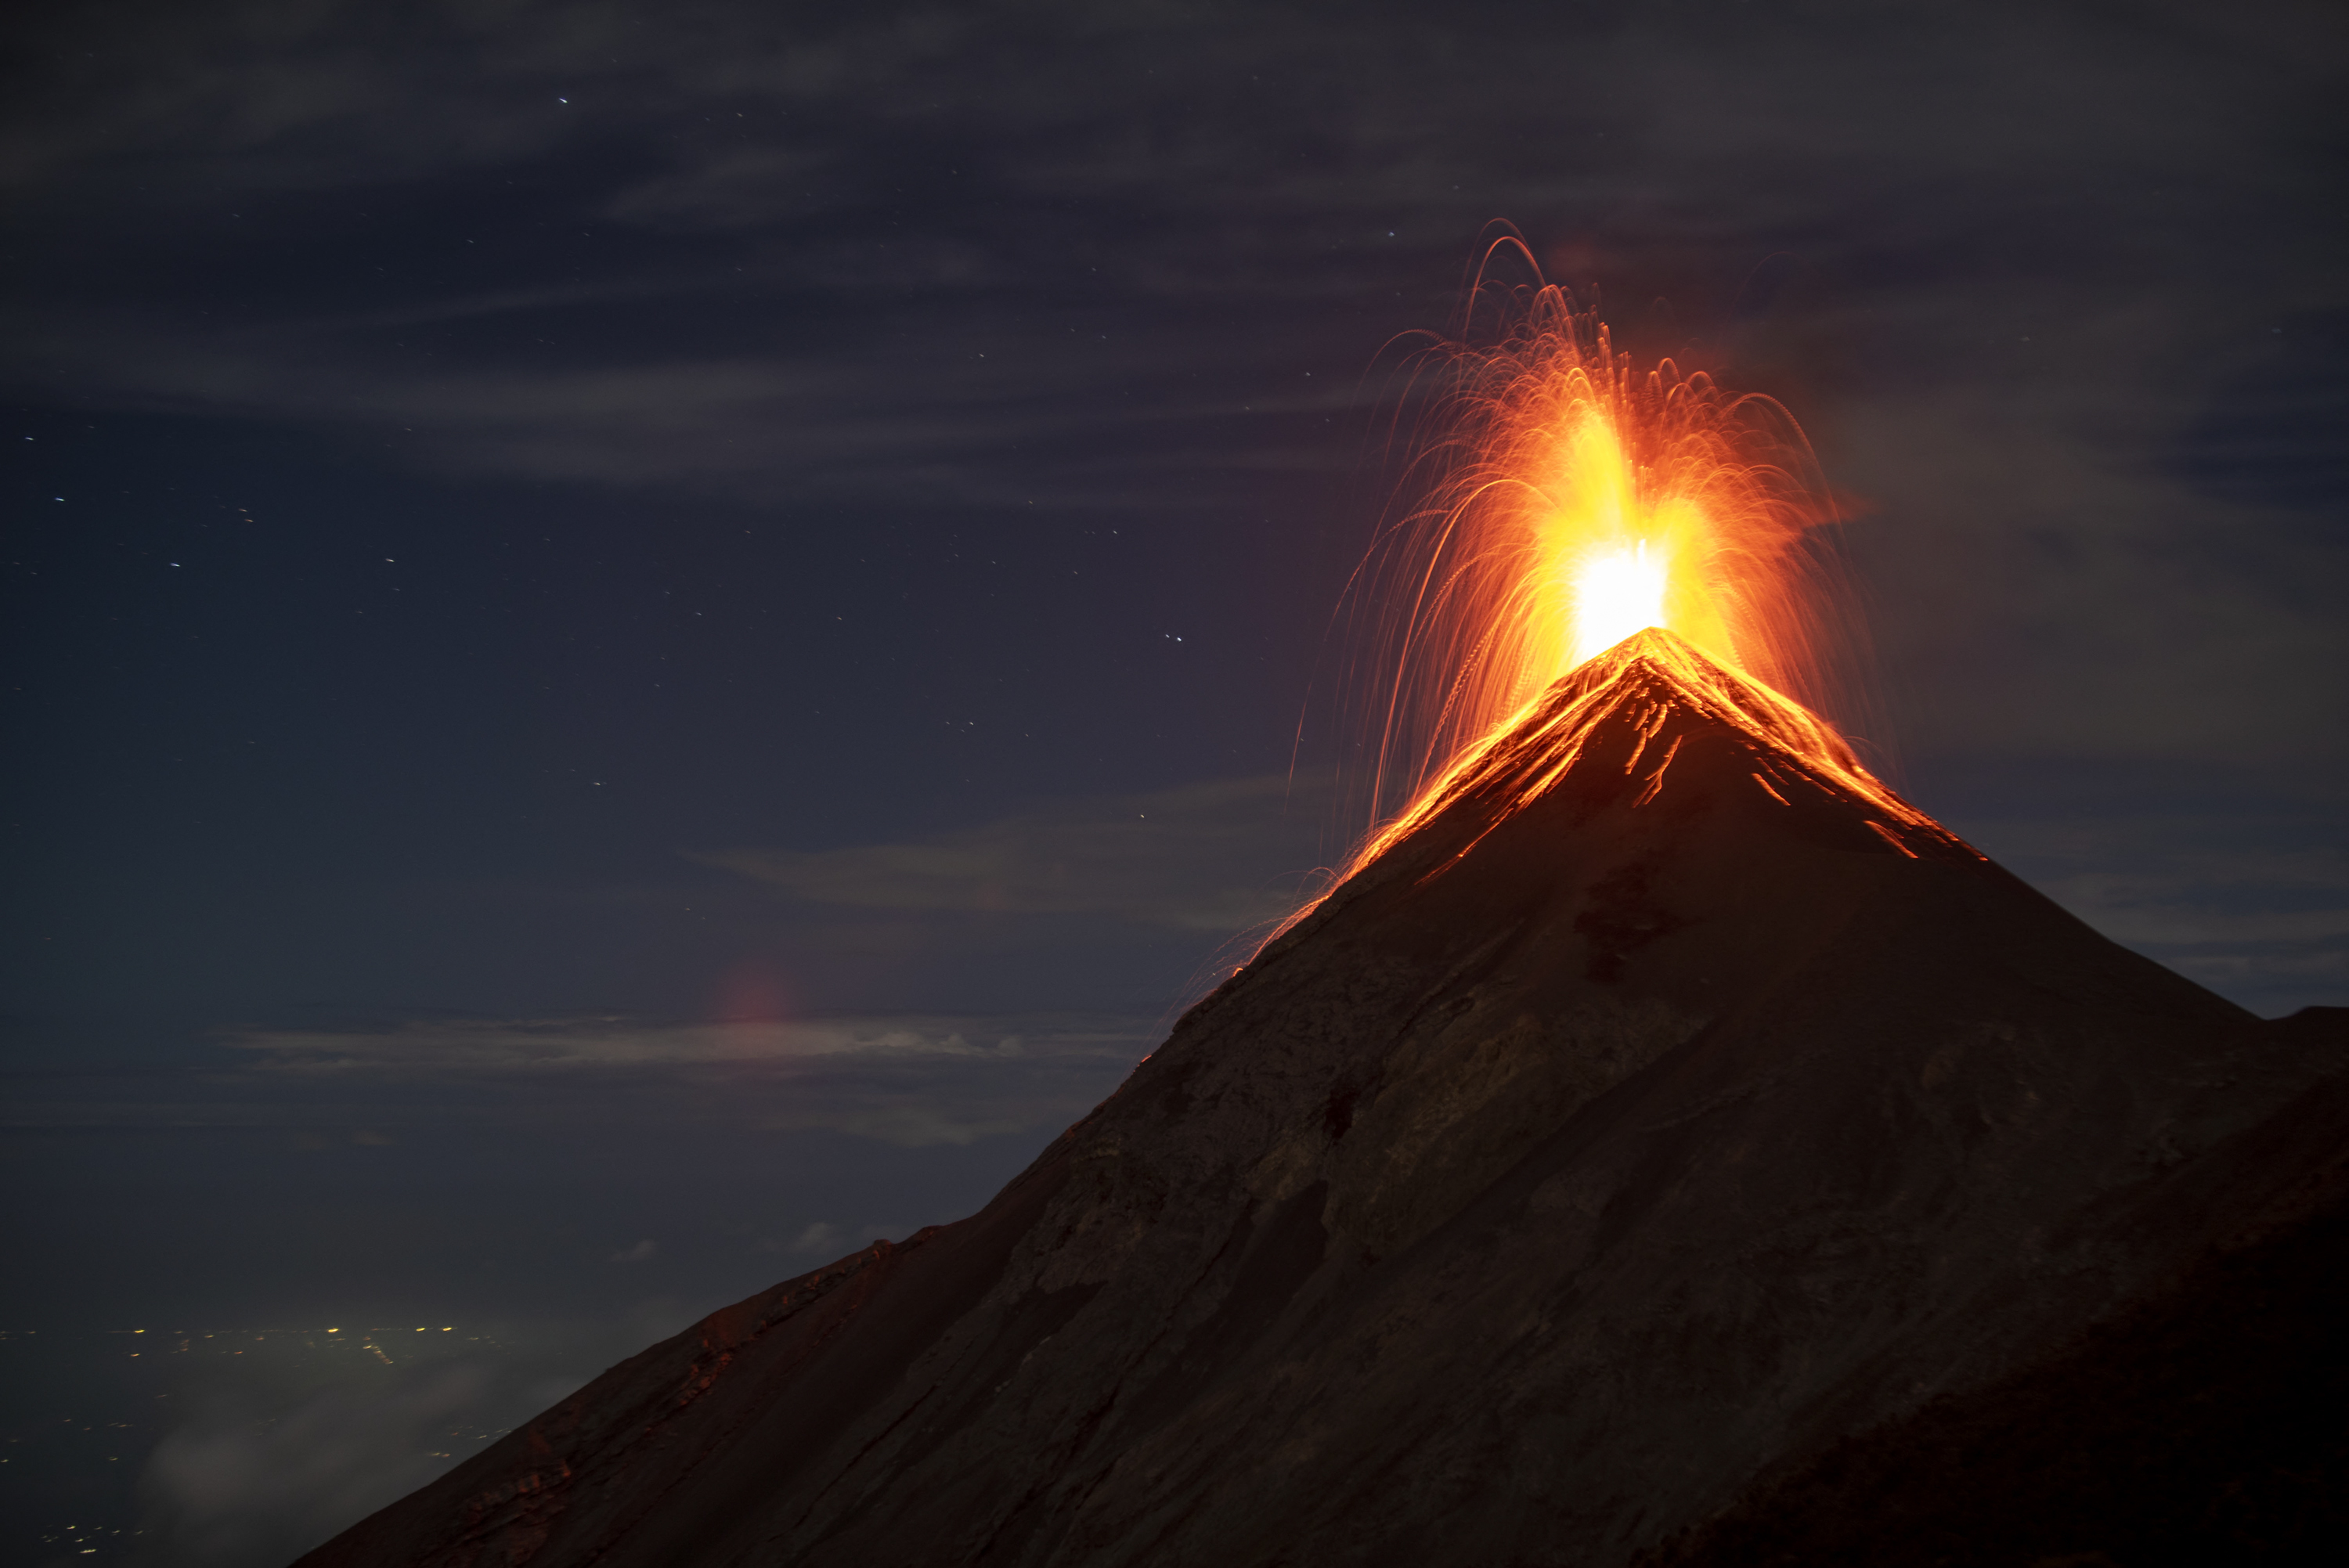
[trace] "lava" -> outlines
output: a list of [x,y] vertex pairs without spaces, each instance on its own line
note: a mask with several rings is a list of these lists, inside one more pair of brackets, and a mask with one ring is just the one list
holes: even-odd
[[1713,690],[1724,672],[1742,688],[1729,707],[1798,752],[1815,770],[1890,810],[1892,799],[1830,727],[1788,693],[1822,691],[1824,629],[1846,621],[1809,535],[1834,515],[1800,426],[1772,398],[1732,392],[1666,358],[1642,371],[1615,348],[1609,327],[1555,284],[1520,292],[1498,341],[1484,348],[1442,344],[1421,367],[1447,384],[1407,483],[1425,502],[1387,531],[1351,585],[1357,610],[1369,617],[1366,735],[1355,792],[1374,827],[1338,877],[1341,882],[1427,816],[1566,677],[1652,627],[1674,636],[1640,645],[1695,689]]
[[1955,854],[1972,861],[1982,857],[1873,776],[1833,727],[1795,700],[1724,666],[1669,630],[1651,624],[1577,666],[1507,722],[1463,749],[1399,816],[1383,824],[1358,849],[1347,871],[1350,874],[1456,803],[1473,797],[1496,803],[1487,820],[1495,823],[1547,792],[1581,762],[1593,735],[1627,727],[1640,738],[1622,765],[1625,775],[1644,778],[1640,805],[1660,793],[1679,741],[1657,743],[1676,712],[1718,724],[1753,739],[1753,781],[1784,807],[1795,791],[1816,790],[1846,796],[1868,809],[1867,825],[1905,856]]

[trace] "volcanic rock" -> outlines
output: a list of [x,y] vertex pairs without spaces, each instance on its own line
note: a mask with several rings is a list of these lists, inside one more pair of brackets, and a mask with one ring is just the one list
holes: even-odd
[[[303,1559],[308,1568],[790,1564],[1453,1564],[2030,1560],[2104,1551],[2151,1486],[2191,1513],[2248,1464],[2272,1495],[2260,1541],[2304,1537],[2346,1426],[2277,1382],[2322,1282],[2340,1278],[2349,1039],[2337,1014],[2267,1024],[2091,931],[1882,788],[1798,709],[1654,631],[1585,665],[1448,779],[1380,854],[1186,1016],[1119,1089],[972,1218],[872,1248],[748,1299],[614,1368],[519,1431]],[[2316,1426],[2250,1456],[2198,1452],[2196,1433],[2256,1424],[2287,1406]],[[2086,1482],[1996,1508],[2059,1456]],[[2130,1449],[2156,1396],[2174,1438]]]

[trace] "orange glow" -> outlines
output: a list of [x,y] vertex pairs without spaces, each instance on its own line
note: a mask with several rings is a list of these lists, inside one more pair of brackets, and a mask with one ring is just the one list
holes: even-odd
[[1876,779],[1830,725],[1794,700],[1724,667],[1670,631],[1651,626],[1579,665],[1509,721],[1463,750],[1398,817],[1384,824],[1359,848],[1345,872],[1349,876],[1457,801],[1475,796],[1498,804],[1494,824],[1557,785],[1582,759],[1587,744],[1603,727],[1617,725],[1640,737],[1622,769],[1646,781],[1634,805],[1644,806],[1656,799],[1680,742],[1656,740],[1674,709],[1750,736],[1757,742],[1754,781],[1781,807],[1791,807],[1790,796],[1816,789],[1856,799],[1868,810],[1868,826],[1909,858],[1953,848],[1970,856],[1974,852]]
[[1705,373],[1685,374],[1668,358],[1643,371],[1614,349],[1609,329],[1555,285],[1521,294],[1509,329],[1487,349],[1444,344],[1421,360],[1420,378],[1442,384],[1432,421],[1437,432],[1415,456],[1408,487],[1426,503],[1388,530],[1350,590],[1377,705],[1359,717],[1371,738],[1359,807],[1373,820],[1392,815],[1467,748],[1506,723],[1568,671],[1643,628],[1661,625],[1729,669],[1784,690],[1815,694],[1820,683],[1812,651],[1821,562],[1804,536],[1831,514],[1802,431],[1773,399],[1724,393]]
[[1647,540],[1636,540],[1626,549],[1620,546],[1587,552],[1572,568],[1569,588],[1575,663],[1580,663],[1640,630],[1664,624],[1668,618],[1664,600],[1669,580],[1669,560],[1661,549],[1651,554]]
[[[1831,559],[1806,536],[1834,516],[1803,431],[1774,399],[1731,393],[1666,358],[1641,371],[1614,347],[1609,329],[1557,286],[1519,290],[1499,340],[1488,348],[1443,343],[1418,360],[1414,383],[1437,393],[1405,484],[1424,504],[1388,527],[1349,587],[1354,645],[1370,663],[1354,684],[1373,696],[1354,712],[1364,739],[1350,777],[1353,810],[1374,825],[1331,884],[1340,883],[1464,790],[1499,788],[1490,771],[1505,753],[1527,769],[1508,789],[1538,793],[1579,755],[1585,729],[1611,709],[1594,680],[1634,672],[1651,696],[1658,685],[1794,752],[1816,784],[1860,796],[1899,834],[1940,832],[1877,781],[1837,733],[1790,691],[1817,702],[1826,683],[1816,633],[1831,624],[1848,649],[1851,626],[1834,593]],[[1528,733],[1553,748],[1554,768],[1522,756]],[[1761,789],[1775,796],[1793,783],[1755,774]]]

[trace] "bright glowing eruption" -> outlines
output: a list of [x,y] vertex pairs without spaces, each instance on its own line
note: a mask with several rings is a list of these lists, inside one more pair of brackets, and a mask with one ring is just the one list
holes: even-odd
[[1640,630],[1666,624],[1664,599],[1669,570],[1661,552],[1651,556],[1647,541],[1638,539],[1627,550],[1619,546],[1587,552],[1571,573],[1573,659],[1578,665]]
[[1740,676],[1815,699],[1820,684],[1811,648],[1824,563],[1805,535],[1830,514],[1802,432],[1772,399],[1725,393],[1702,373],[1684,374],[1668,358],[1643,371],[1614,349],[1609,329],[1555,286],[1517,291],[1496,344],[1482,348],[1443,343],[1420,359],[1417,375],[1440,386],[1405,488],[1424,504],[1390,526],[1352,584],[1356,645],[1371,659],[1356,686],[1375,695],[1357,715],[1368,738],[1354,806],[1372,821],[1391,821],[1473,746],[1504,727],[1567,673],[1648,627],[1663,628]]

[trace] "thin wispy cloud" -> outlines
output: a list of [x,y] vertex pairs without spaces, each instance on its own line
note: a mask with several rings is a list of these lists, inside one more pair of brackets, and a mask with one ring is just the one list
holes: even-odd
[[364,1115],[378,1125],[432,1127],[484,1119],[675,1130],[707,1124],[755,1133],[839,1132],[905,1148],[957,1145],[1067,1124],[1109,1094],[1161,1034],[1155,1019],[1028,1014],[1024,1016],[871,1016],[714,1024],[606,1016],[421,1021],[379,1029],[250,1031],[222,1038],[243,1067],[200,1086],[165,1083],[152,1102],[71,1100],[27,1109],[32,1125],[315,1127]]
[[659,1023],[613,1016],[532,1019],[418,1022],[381,1031],[260,1031],[229,1036],[224,1042],[268,1071],[308,1074],[385,1073],[440,1078],[474,1074],[552,1073],[618,1068],[855,1060],[1009,1059],[1082,1052],[1124,1037],[1117,1034],[1061,1033],[1025,1037],[1000,1021],[933,1017],[855,1017],[780,1022]]
[[[1281,917],[1316,885],[1311,855],[1324,826],[1328,790],[1321,780],[1276,776],[1205,783],[1137,796],[1062,803],[918,841],[807,851],[754,849],[696,851],[692,860],[757,880],[804,903],[874,910],[1028,914],[1093,914],[1202,932],[1231,934]],[[1259,870],[1286,857],[1295,868],[1287,877],[1264,882]]]

